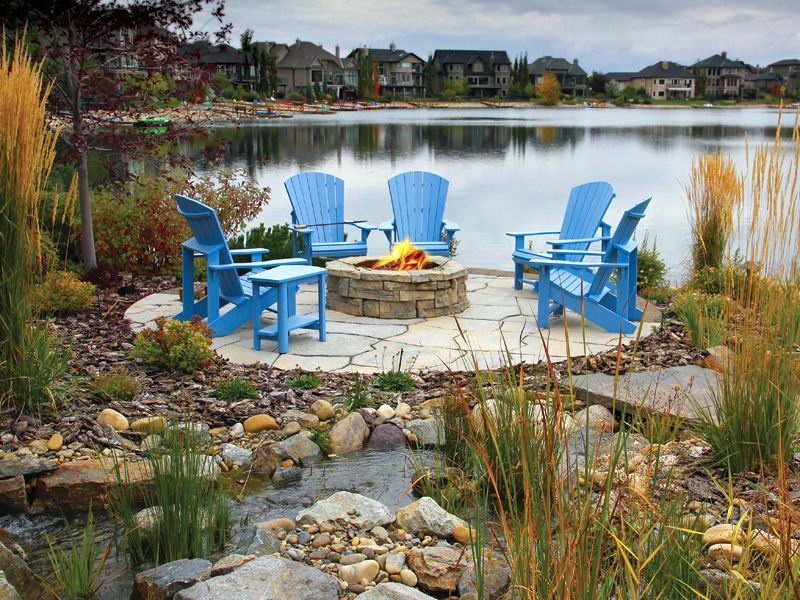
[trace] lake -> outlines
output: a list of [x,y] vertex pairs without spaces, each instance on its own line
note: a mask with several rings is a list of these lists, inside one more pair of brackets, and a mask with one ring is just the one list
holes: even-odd
[[[587,181],[608,180],[618,193],[606,217],[614,226],[624,210],[645,196],[654,196],[647,217],[640,223],[639,241],[646,233],[668,264],[673,282],[685,277],[689,255],[689,229],[683,186],[688,180],[693,156],[719,148],[730,154],[743,169],[747,146],[773,139],[780,115],[777,109],[578,109],[430,109],[345,112],[332,115],[303,115],[256,124],[212,129],[209,138],[230,143],[220,163],[245,168],[251,177],[272,188],[272,200],[257,220],[268,225],[290,221],[290,206],[282,181],[300,171],[318,170],[331,173],[345,180],[346,219],[366,219],[375,224],[392,217],[386,180],[397,173],[410,170],[431,170],[450,180],[446,217],[460,224],[458,260],[470,267],[510,269],[513,240],[503,234],[509,230],[559,230],[570,187]],[[200,157],[207,140],[195,139],[181,142],[181,151],[199,160],[200,169],[209,168]],[[369,251],[382,255],[389,248],[383,234],[372,234]],[[784,115],[785,134],[790,137],[794,114]]]

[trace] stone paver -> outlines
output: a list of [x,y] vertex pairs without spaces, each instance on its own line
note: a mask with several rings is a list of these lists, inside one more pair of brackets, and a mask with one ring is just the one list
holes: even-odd
[[[265,363],[283,369],[298,367],[307,370],[377,372],[395,368],[402,350],[403,356],[402,369],[471,369],[470,352],[474,352],[481,367],[494,368],[503,363],[503,339],[514,359],[529,362],[545,361],[546,353],[533,316],[537,299],[530,287],[514,291],[511,278],[506,276],[470,275],[466,285],[471,307],[456,316],[425,319],[382,319],[354,316],[328,310],[328,341],[320,344],[317,332],[302,330],[291,332],[289,354],[278,355],[275,342],[264,341],[260,353],[252,350],[252,328],[249,322],[228,336],[213,339],[212,347],[222,356],[239,364]],[[581,316],[567,312],[566,323],[563,317],[550,320],[550,329],[543,331],[551,359],[562,360],[569,354],[574,357],[605,351],[617,346],[618,337],[587,322],[582,324]],[[154,319],[159,316],[170,316],[180,311],[176,290],[148,296],[133,305],[125,312],[135,331],[154,326]],[[314,286],[302,286],[297,296],[298,313],[316,311],[316,291]],[[641,336],[647,336],[655,323],[644,322]],[[274,318],[271,313],[265,313],[261,322],[270,323]],[[467,339],[462,337],[456,324],[456,318]],[[623,336],[624,343],[633,336]]]

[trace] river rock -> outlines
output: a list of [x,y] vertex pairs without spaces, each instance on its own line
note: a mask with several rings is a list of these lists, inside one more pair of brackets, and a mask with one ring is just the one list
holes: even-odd
[[225,443],[220,446],[222,456],[225,461],[231,464],[237,464],[241,465],[251,457],[251,451],[231,443]]
[[613,431],[617,424],[616,420],[610,411],[605,407],[598,404],[591,405],[575,413],[573,417],[578,424],[584,426],[588,426],[603,431]]
[[[483,590],[486,598],[496,598],[507,588],[510,582],[511,571],[507,564],[503,561],[502,557],[497,555],[493,555],[483,560]],[[477,578],[474,564],[474,560],[469,560],[459,581],[458,586],[459,595],[463,597],[467,594],[473,593],[477,594]]]
[[[631,433],[616,433],[610,437],[608,444],[608,450],[611,455],[617,451],[618,444],[623,446],[620,449],[620,460],[624,461],[630,459],[635,455],[641,453],[643,449],[650,445],[650,441],[642,435]],[[624,443],[622,439],[624,436]]]
[[212,578],[181,591],[175,596],[177,600],[338,600],[340,587],[335,578],[315,568],[288,559],[264,556],[251,561],[229,574]]
[[374,428],[368,442],[367,447],[371,449],[380,450],[387,450],[405,446],[407,442],[406,438],[401,429],[395,425],[388,423],[383,423]]
[[96,420],[99,425],[104,426],[108,425],[117,431],[126,430],[130,427],[127,418],[116,410],[110,408],[106,408],[101,411]]
[[254,524],[247,527],[242,531],[238,544],[235,550],[236,554],[261,556],[277,552],[280,548],[280,541],[277,536],[269,521]]
[[424,589],[436,593],[452,593],[456,590],[459,581],[467,565],[471,560],[470,556],[452,547],[436,546],[415,549],[410,551],[406,558],[408,566],[418,578],[419,586]]
[[433,597],[419,590],[401,583],[391,582],[387,582],[379,584],[372,589],[358,595],[355,600],[435,600]]
[[377,419],[380,419],[380,422],[387,421],[395,416],[395,411],[390,405],[386,404],[382,404],[376,411],[376,415]]
[[282,430],[282,434],[286,437],[289,437],[298,433],[302,430],[302,426],[297,422],[293,421],[285,424]]
[[386,506],[374,500],[361,495],[344,491],[340,491],[323,500],[318,501],[310,507],[299,512],[295,521],[301,525],[307,524],[320,526],[327,525],[344,525],[363,530],[370,529],[378,525],[385,525],[394,522],[394,516]]
[[24,456],[0,460],[0,479],[12,478],[20,475],[29,477],[54,470],[58,467],[58,463],[49,459],[35,458],[29,455]]
[[418,584],[418,579],[415,573],[409,569],[407,568],[401,570],[400,574],[401,582],[405,585],[409,587],[414,587]]
[[450,537],[455,527],[469,527],[463,519],[449,513],[439,506],[433,498],[424,497],[396,511],[396,519],[399,526],[409,532],[419,532],[443,538]]
[[0,480],[0,506],[1,512],[16,513],[23,513],[27,511],[28,507],[28,502],[27,493],[25,487],[25,479],[21,474],[14,477]]
[[310,411],[321,421],[325,421],[331,419],[334,415],[334,409],[330,402],[320,399],[311,404]]
[[425,419],[413,419],[406,424],[406,428],[415,435],[418,446],[441,446],[444,442],[444,433],[440,422],[435,418],[429,418]]
[[290,409],[283,414],[281,418],[284,423],[291,422],[299,423],[303,428],[310,429],[316,428],[319,424],[320,418],[314,414],[309,413],[294,409]]
[[48,450],[53,451],[57,451],[62,449],[64,440],[62,435],[58,433],[54,433],[48,440],[46,445]]
[[458,542],[464,545],[472,544],[476,537],[474,529],[470,527],[460,526],[456,526],[453,530],[451,536]]
[[279,458],[285,459],[290,458],[296,463],[303,464],[309,464],[321,458],[322,454],[321,450],[318,445],[308,438],[305,434],[299,433],[285,440],[272,445],[272,448]]
[[256,433],[267,430],[275,430],[280,428],[276,421],[272,416],[265,414],[257,414],[246,419],[243,424],[244,431],[248,433]]
[[159,506],[153,506],[142,509],[134,515],[134,521],[138,529],[142,531],[150,529],[156,526],[162,518],[162,508]]
[[708,528],[703,534],[702,538],[704,545],[708,546],[723,543],[743,543],[745,536],[742,526],[731,524],[719,524]]
[[401,552],[386,554],[385,565],[385,571],[389,574],[399,574],[402,569],[405,568],[405,555]]
[[152,416],[138,419],[132,422],[130,426],[132,430],[149,435],[162,433],[167,428],[167,420],[162,416]]
[[333,426],[330,432],[331,448],[333,453],[340,454],[357,449],[362,447],[369,434],[369,428],[360,413],[354,412],[338,422]]
[[193,422],[184,422],[176,424],[173,428],[182,438],[190,436],[195,444],[200,445],[210,443],[212,438],[209,425],[203,422],[191,421]]
[[408,415],[411,411],[411,406],[404,402],[400,402],[395,409],[395,417],[399,418],[403,418]]
[[276,530],[291,531],[295,528],[295,523],[292,519],[284,518],[277,518],[269,521],[263,522],[264,526],[270,529]]
[[343,565],[338,568],[338,578],[352,585],[360,583],[362,580],[373,581],[380,570],[380,566],[378,562],[374,560],[361,560],[363,561],[350,565]]
[[253,450],[248,457],[242,464],[242,468],[255,474],[266,475],[272,477],[275,472],[281,464],[280,458],[272,448],[268,447],[260,447]]
[[[1,586],[7,588],[11,587],[22,600],[56,600],[55,596],[48,592],[43,580],[33,572],[21,558],[15,554],[4,544],[0,541],[0,572],[4,575],[7,585]],[[13,594],[9,592],[8,596],[0,596],[4,598],[8,597],[11,599],[15,598]]]
[[272,475],[272,480],[274,484],[285,484],[290,482],[301,481],[302,479],[302,468],[295,466],[287,467],[279,466]]
[[230,439],[234,440],[243,437],[244,433],[244,429],[242,423],[237,422],[230,428],[229,433]]
[[209,577],[211,570],[211,562],[204,559],[180,559],[137,574],[134,580],[134,590],[131,596],[132,600],[170,600],[176,593],[197,583]]
[[102,505],[102,498],[106,496],[110,488],[121,482],[121,486],[131,486],[139,492],[142,484],[152,482],[152,472],[148,462],[124,463],[123,472],[118,476],[114,474],[115,463],[91,459],[64,463],[58,470],[38,477],[36,487],[36,498],[40,500],[45,511],[57,513],[83,511],[91,504],[96,507]]
[[210,576],[214,577],[227,574],[258,557],[254,555],[243,555],[234,553],[224,556],[212,565]]

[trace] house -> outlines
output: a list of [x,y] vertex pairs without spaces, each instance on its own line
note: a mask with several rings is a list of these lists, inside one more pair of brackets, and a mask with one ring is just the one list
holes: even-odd
[[615,84],[619,91],[623,91],[627,88],[631,88],[644,87],[637,84],[642,82],[639,81],[634,82],[638,74],[635,72],[610,72],[605,75],[608,84]]
[[800,93],[800,59],[784,59],[771,64],[767,67],[769,72],[779,75],[783,78],[783,84],[786,86],[787,92],[793,92]]
[[506,51],[488,50],[447,50],[437,49],[434,54],[434,59],[439,87],[446,81],[456,82],[461,81],[464,85],[469,96],[477,98],[506,97],[511,83],[511,64]]
[[214,45],[206,41],[200,41],[182,46],[179,50],[179,55],[188,62],[193,63],[207,72],[221,74],[228,78],[234,85],[252,91],[256,82],[257,74],[252,52],[241,50],[227,44]]
[[577,58],[570,62],[563,58],[556,58],[544,55],[528,65],[529,80],[535,85],[540,84],[545,73],[552,73],[558,81],[562,93],[574,96],[585,96],[587,91],[587,74],[578,64]]
[[308,93],[309,90],[325,91],[335,98],[355,97],[357,92],[358,78],[357,68],[354,60],[349,57],[344,59],[340,58],[340,47],[335,47],[335,54],[330,53],[319,45],[298,39],[291,46],[275,45],[272,51],[277,56],[278,81],[278,95],[285,96],[293,92]]
[[698,78],[705,78],[705,96],[720,98],[752,98],[756,96],[756,88],[747,78],[753,71],[751,66],[739,60],[732,60],[727,57],[727,53],[723,51],[719,54],[709,57],[694,64],[690,67]]
[[395,95],[407,98],[424,96],[426,87],[423,70],[426,62],[415,54],[397,48],[395,44],[391,43],[388,49],[368,48],[360,48],[353,51],[348,57],[354,60],[360,56],[366,55],[376,63],[381,95]]
[[685,67],[670,61],[661,61],[644,68],[637,72],[623,72],[606,74],[607,81],[615,83],[621,92],[627,89],[643,90],[646,96],[653,99],[689,99],[695,97],[695,75]]
[[783,75],[776,72],[761,70],[748,76],[748,80],[753,84],[760,93],[764,93],[778,95],[782,86],[786,86],[786,91],[790,93],[791,89],[785,84]]

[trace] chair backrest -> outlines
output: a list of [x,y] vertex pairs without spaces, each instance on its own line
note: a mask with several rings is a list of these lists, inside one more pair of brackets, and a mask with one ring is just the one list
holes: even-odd
[[429,242],[440,241],[449,181],[433,173],[421,171],[400,173],[388,180],[397,240],[409,239],[414,242]]
[[[176,195],[177,210],[186,220],[194,237],[184,242],[182,246],[204,254],[208,254],[215,251],[219,251],[219,264],[232,264],[233,260],[216,211],[200,202],[181,195]],[[243,288],[235,270],[219,271],[220,291],[222,295],[230,297],[244,296]]]
[[[593,237],[597,235],[600,224],[611,202],[616,195],[613,185],[603,181],[597,181],[576,186],[571,189],[560,233],[560,239],[580,239]],[[590,242],[563,245],[558,248],[562,249],[588,250]],[[560,259],[572,261],[582,261],[582,254],[568,254],[559,256]]]
[[[645,216],[645,212],[652,198],[648,197],[625,211],[616,229],[613,234],[608,247],[602,258],[602,262],[618,262],[619,249],[630,242],[640,220]],[[588,292],[589,296],[599,293],[608,283],[614,270],[612,267],[599,267]]]
[[[297,224],[314,224],[311,238],[312,242],[344,242],[344,181],[332,175],[320,172],[304,172],[293,176],[287,179],[284,184],[292,206],[292,223]],[[315,225],[320,223],[332,223],[329,225]]]

